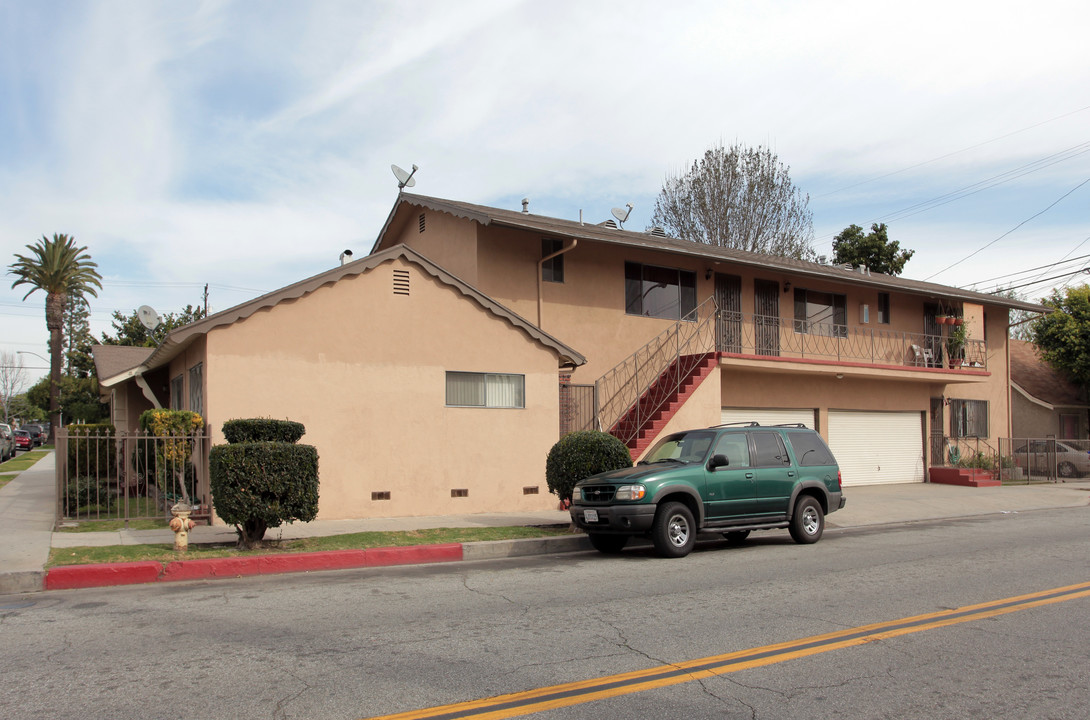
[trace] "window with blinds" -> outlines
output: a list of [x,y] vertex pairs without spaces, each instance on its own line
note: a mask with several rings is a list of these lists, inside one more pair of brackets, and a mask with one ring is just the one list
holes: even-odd
[[513,408],[525,408],[525,379],[523,375],[512,374],[452,372],[446,372],[446,406],[452,407]]

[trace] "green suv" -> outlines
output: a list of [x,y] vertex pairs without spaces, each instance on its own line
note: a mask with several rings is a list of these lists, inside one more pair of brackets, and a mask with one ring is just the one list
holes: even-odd
[[683,557],[692,550],[698,531],[720,532],[731,542],[742,542],[752,530],[788,528],[796,543],[814,543],[822,536],[825,515],[845,506],[839,466],[819,433],[800,425],[761,426],[757,423],[736,423],[670,434],[659,441],[636,466],[594,475],[575,484],[570,511],[573,523],[586,532],[596,550],[606,553],[620,552],[632,535],[649,535],[657,552],[664,557]]

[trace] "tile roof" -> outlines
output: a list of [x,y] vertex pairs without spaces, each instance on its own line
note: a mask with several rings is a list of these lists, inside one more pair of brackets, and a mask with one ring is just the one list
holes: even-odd
[[1027,394],[1044,403],[1056,407],[1086,407],[1090,405],[1078,387],[1046,363],[1038,356],[1036,346],[1032,343],[1011,339],[1010,344],[1010,367],[1011,381]]
[[959,300],[1037,312],[1048,312],[1048,308],[1037,304],[954,287],[877,273],[870,274],[842,267],[709,245],[673,238],[532,214],[401,192],[371,251],[378,249],[399,209],[406,205],[420,207],[472,220],[483,225],[498,225],[590,241],[668,252],[809,276],[948,300]]

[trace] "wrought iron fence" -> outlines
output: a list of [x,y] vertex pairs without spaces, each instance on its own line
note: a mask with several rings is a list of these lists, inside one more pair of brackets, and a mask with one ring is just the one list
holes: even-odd
[[188,502],[194,509],[194,520],[210,519],[211,498],[205,461],[211,439],[206,435],[166,438],[134,433],[98,434],[82,435],[61,427],[57,433],[55,445],[57,496],[56,518],[58,522],[170,518],[170,507],[179,502]]
[[1000,462],[1001,476],[1004,481],[1046,482],[1060,482],[1090,475],[1090,440],[1077,440],[1050,438],[1002,438],[1000,442]]
[[860,328],[767,316],[723,311],[717,325],[717,350],[722,353],[804,359],[825,359],[846,362],[913,367],[987,369],[986,343],[980,340],[967,340],[963,347],[952,346],[945,336]]
[[715,349],[716,321],[717,314],[714,300],[710,298],[683,319],[677,322],[605,374],[595,384],[598,407],[595,413],[599,429],[612,431],[623,419],[628,430],[617,436],[627,443],[633,434],[630,430],[634,427],[636,433],[648,418],[656,413],[669,395],[706,356]]
[[560,437],[570,432],[591,430],[595,429],[595,385],[560,383]]

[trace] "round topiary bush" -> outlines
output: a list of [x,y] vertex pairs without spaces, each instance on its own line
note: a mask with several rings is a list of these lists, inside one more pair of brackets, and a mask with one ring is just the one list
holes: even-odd
[[579,481],[598,473],[632,466],[632,459],[628,448],[617,438],[607,433],[598,431],[578,431],[567,434],[554,445],[547,456],[546,469],[546,478],[549,490],[563,500],[570,500],[573,486]]

